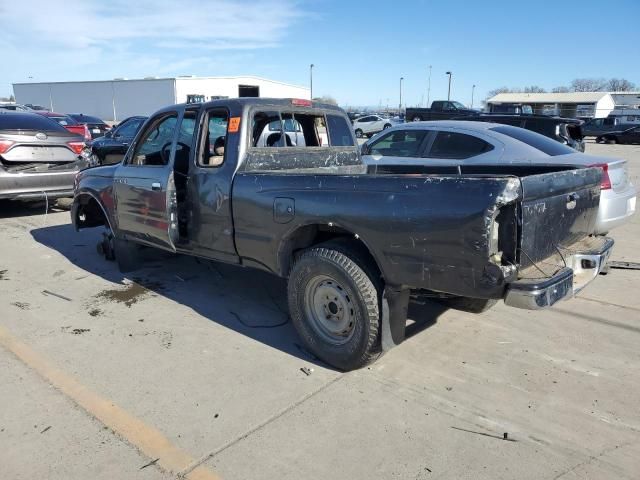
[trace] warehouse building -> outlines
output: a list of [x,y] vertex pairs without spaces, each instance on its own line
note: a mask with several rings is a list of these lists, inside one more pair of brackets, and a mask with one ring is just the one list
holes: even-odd
[[496,113],[530,113],[552,115],[574,118],[604,118],[622,109],[626,111],[630,109],[640,111],[640,92],[570,92],[566,93],[500,93],[486,101],[488,111]]
[[64,113],[82,113],[96,116],[105,120],[116,122],[133,115],[148,115],[167,105],[186,102],[190,100],[209,100],[213,98],[257,97],[296,98],[310,99],[310,92],[309,88],[284,83],[252,76],[220,77],[203,77],[182,76],[167,78],[117,79],[106,81],[47,82],[13,84],[16,103],[41,105],[53,111]]

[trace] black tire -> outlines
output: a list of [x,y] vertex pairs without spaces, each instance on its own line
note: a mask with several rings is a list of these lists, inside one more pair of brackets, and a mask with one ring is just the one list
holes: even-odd
[[422,118],[419,116],[415,116],[412,120],[413,122],[417,122],[422,121]]
[[356,129],[355,132],[356,137],[358,138],[362,138],[363,136],[363,131],[360,129]]
[[605,139],[605,143],[610,144],[614,144],[618,143],[616,138],[614,137],[608,137]]
[[392,125],[387,123],[387,124],[384,125],[383,130],[385,130],[391,127]]
[[[328,243],[305,250],[296,260],[291,270],[288,283],[288,294],[289,310],[292,322],[307,349],[326,363],[345,371],[360,368],[374,361],[381,355],[380,338],[379,288],[376,288],[377,280],[370,265],[356,251],[345,246]],[[337,318],[342,310],[344,318],[338,318],[332,325],[338,326],[344,321],[344,331],[338,333],[329,331],[325,326],[335,320],[329,318],[319,319],[317,313],[323,306],[318,303],[318,282],[321,278],[328,292],[341,291],[335,297],[342,295],[342,299],[335,298],[336,304],[327,296],[328,306],[334,305],[336,311],[323,310],[328,314],[333,312]],[[320,290],[320,298],[326,290]],[[325,302],[323,297],[319,302]],[[339,311],[336,305],[341,306]]]
[[498,301],[494,299],[480,299],[468,297],[452,297],[439,299],[437,300],[448,307],[454,309],[472,313],[482,313],[492,308]]

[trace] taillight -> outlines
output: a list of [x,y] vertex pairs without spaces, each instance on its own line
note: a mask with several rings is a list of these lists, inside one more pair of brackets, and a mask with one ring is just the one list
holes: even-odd
[[601,186],[601,190],[607,190],[612,188],[612,186],[610,178],[608,172],[608,164],[606,163],[601,163],[603,164],[598,164],[588,165],[591,167],[597,167],[601,168],[603,173],[602,175]]
[[291,104],[295,106],[298,106],[311,107],[313,104],[311,100],[301,99],[293,98],[295,99],[291,99]]
[[85,143],[83,142],[71,141],[73,142],[68,142],[67,144],[71,149],[74,153],[79,155],[85,147]]
[[7,140],[0,140],[0,154],[5,153],[15,142]]

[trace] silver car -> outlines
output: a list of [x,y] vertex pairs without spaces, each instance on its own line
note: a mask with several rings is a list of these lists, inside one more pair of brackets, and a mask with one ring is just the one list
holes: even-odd
[[634,214],[636,207],[636,190],[629,178],[627,160],[584,154],[540,134],[520,128],[502,124],[468,121],[431,121],[402,124],[391,128],[371,139],[362,146],[362,158],[367,165],[400,168],[404,166],[420,166],[465,167],[476,165],[521,164],[525,165],[537,163],[580,166],[600,166],[603,170],[600,204],[595,233],[603,234],[624,223]]
[[377,115],[367,115],[354,119],[353,124],[354,132],[358,138],[375,134],[391,127],[392,127],[392,122],[390,119],[386,119]]
[[85,145],[83,137],[71,133],[55,121],[35,113],[0,111],[0,198],[21,199],[53,198],[73,195],[73,183],[77,172],[90,165],[83,155]]

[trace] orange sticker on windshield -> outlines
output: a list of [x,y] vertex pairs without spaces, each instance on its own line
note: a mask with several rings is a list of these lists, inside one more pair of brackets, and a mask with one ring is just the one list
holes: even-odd
[[231,133],[237,133],[239,129],[240,123],[240,117],[231,117],[230,120],[228,128],[228,132]]

